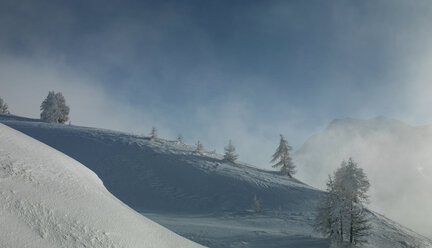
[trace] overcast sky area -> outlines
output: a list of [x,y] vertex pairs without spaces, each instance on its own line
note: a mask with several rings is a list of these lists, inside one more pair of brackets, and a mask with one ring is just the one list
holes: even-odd
[[50,90],[63,92],[71,111],[70,116],[72,124],[107,128],[148,135],[152,126],[157,126],[161,137],[173,139],[181,132],[187,143],[193,144],[199,139],[207,149],[222,152],[229,139],[233,140],[242,161],[269,168],[269,161],[279,141],[279,134],[284,134],[296,151],[310,135],[324,129],[332,119],[349,117],[365,119],[380,115],[398,119],[412,125],[432,124],[431,70],[432,66],[431,1],[251,1],[209,1],[205,0],[137,1],[9,1],[0,0],[0,96],[8,103],[12,114],[39,118],[39,105]]

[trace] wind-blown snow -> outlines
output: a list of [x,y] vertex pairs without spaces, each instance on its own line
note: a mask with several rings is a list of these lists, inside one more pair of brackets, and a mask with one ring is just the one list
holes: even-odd
[[200,247],[200,246],[184,238],[149,220],[122,203],[106,190],[102,182],[97,175],[81,164],[48,146],[0,123],[0,247],[93,247]]
[[[49,145],[76,159],[95,172],[103,181],[108,190],[125,203],[151,219],[188,238],[204,245],[211,247],[328,247],[328,242],[312,228],[317,202],[325,194],[295,179],[290,179],[275,172],[260,169],[239,162],[235,164],[225,162],[222,155],[204,151],[202,155],[196,152],[194,147],[162,139],[152,140],[148,137],[92,128],[44,123],[36,120],[0,115],[0,121]],[[432,247],[431,241],[371,211],[370,216],[373,227],[372,234],[366,247],[392,248],[405,247]],[[263,213],[254,213],[251,209],[255,194],[261,200]]]
[[423,126],[413,127],[396,120],[383,117],[377,117],[369,120],[347,119],[335,120],[324,130],[308,139],[302,147],[293,156],[298,168],[298,177],[308,183],[321,188],[325,187],[326,176],[339,167],[342,160],[352,157],[362,167],[369,178],[371,183],[370,193],[371,197],[371,207],[391,218],[408,226],[425,235],[432,237],[432,174],[432,126]]

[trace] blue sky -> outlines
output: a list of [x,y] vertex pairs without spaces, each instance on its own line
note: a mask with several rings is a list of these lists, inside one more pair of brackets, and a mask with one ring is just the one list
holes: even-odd
[[10,106],[11,111],[19,115],[38,117],[40,103],[50,90],[63,92],[70,107],[72,124],[96,126],[147,134],[153,125],[158,126],[162,137],[173,138],[181,132],[189,144],[200,139],[208,149],[221,151],[231,138],[239,151],[241,160],[266,167],[273,151],[278,143],[279,133],[284,134],[295,149],[299,148],[306,138],[324,128],[332,119],[349,117],[366,118],[383,115],[401,120],[414,125],[432,123],[430,91],[431,41],[430,29],[432,3],[427,1],[208,1],[6,1],[0,0],[0,94]]

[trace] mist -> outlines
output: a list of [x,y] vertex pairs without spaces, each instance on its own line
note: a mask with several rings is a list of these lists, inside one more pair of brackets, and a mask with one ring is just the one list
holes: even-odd
[[[73,125],[91,126],[148,135],[152,126],[157,126],[160,138],[175,139],[180,132],[188,145],[200,140],[206,149],[221,153],[231,138],[242,161],[270,170],[270,159],[279,142],[279,134],[283,134],[297,151],[309,137],[324,130],[333,119],[349,117],[367,119],[381,115],[399,120],[414,126],[432,124],[431,43],[430,27],[432,5],[427,1],[419,1],[415,4],[399,1],[356,2],[352,1],[316,1],[312,3],[279,1],[251,1],[247,4],[237,2],[167,1],[111,1],[102,5],[97,2],[25,1],[16,2],[0,1],[0,95],[8,104],[12,114],[35,118],[39,117],[41,103],[50,90],[63,93],[71,109],[70,118]],[[432,158],[427,154],[428,138],[418,136],[401,139],[410,143],[401,146],[399,137],[385,131],[367,141],[362,139],[343,140],[333,137],[331,143],[350,142],[356,149],[334,150],[326,143],[318,155],[308,162],[313,170],[298,162],[298,178],[322,189],[327,177],[341,162],[351,156],[363,166],[371,179],[371,207],[431,237],[425,230],[432,230],[429,216],[421,219],[417,206],[430,207],[430,186],[424,178],[430,171]],[[404,175],[407,164],[415,164],[409,175]],[[396,169],[397,176],[388,178],[391,168]],[[397,183],[404,180],[403,187]]]
[[399,121],[382,117],[378,117],[369,120],[343,119],[332,122],[328,128],[308,139],[303,147],[295,154],[294,159],[299,169],[298,178],[320,189],[325,189],[325,184],[327,180],[327,175],[331,175],[340,165],[342,161],[352,157],[366,173],[371,182],[370,195],[370,209],[382,213],[388,217],[401,223],[426,236],[432,236],[431,212],[432,204],[432,183],[430,179],[432,175],[432,157],[430,150],[432,143],[432,126],[413,127]]
[[0,89],[3,98],[8,104],[12,114],[33,118],[39,118],[40,110],[40,105],[50,91],[62,92],[65,96],[67,105],[71,107],[70,120],[72,125],[80,125],[105,128],[116,130],[132,132],[139,134],[148,134],[153,126],[158,126],[160,134],[167,137],[174,137],[174,135],[157,117],[152,115],[148,110],[136,108],[130,105],[123,99],[121,95],[115,95],[109,94],[97,80],[77,74],[70,70],[65,66],[60,63],[54,63],[47,61],[30,61],[9,57],[3,57],[0,61],[0,80],[2,83]]

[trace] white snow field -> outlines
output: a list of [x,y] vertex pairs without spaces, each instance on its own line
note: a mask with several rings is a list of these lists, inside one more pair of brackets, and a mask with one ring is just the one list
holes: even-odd
[[[211,247],[329,247],[329,243],[319,234],[313,230],[312,225],[316,212],[317,202],[325,193],[296,180],[282,176],[275,172],[259,169],[241,162],[234,164],[224,162],[221,155],[208,152],[196,153],[194,147],[162,139],[152,140],[148,137],[101,129],[44,123],[38,120],[6,115],[0,115],[1,122],[47,144],[77,160],[95,172],[112,194],[135,210],[181,235],[203,245]],[[432,247],[432,241],[374,212],[369,212],[372,228],[368,243],[362,247],[392,248],[405,247]],[[255,194],[261,203],[262,211],[258,214],[252,210],[253,199]]]
[[174,233],[146,218],[128,207],[108,192],[97,175],[78,162],[48,146],[0,123],[0,247],[5,248],[40,247],[46,248],[53,247],[90,247],[94,248],[123,247],[202,247]]

